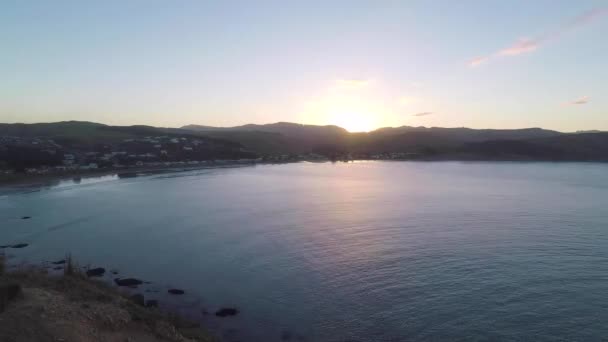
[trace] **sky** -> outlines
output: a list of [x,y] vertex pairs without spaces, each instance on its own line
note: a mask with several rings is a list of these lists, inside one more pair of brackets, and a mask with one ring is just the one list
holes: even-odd
[[90,1],[0,0],[0,122],[48,122],[68,120],[92,121],[115,125],[141,124],[170,127],[192,124],[223,126],[284,121],[312,124],[335,124],[352,131],[367,131],[386,126],[425,126],[491,128],[540,127],[565,131],[608,129],[608,0],[596,1],[549,0],[407,1],[369,0],[289,1],[119,0]]

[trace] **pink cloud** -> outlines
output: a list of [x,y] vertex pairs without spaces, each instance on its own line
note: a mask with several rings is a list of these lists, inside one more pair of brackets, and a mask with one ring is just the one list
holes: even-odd
[[547,43],[558,39],[566,33],[579,27],[585,26],[602,17],[608,15],[608,7],[593,9],[578,16],[557,28],[544,34],[532,39],[526,38],[522,38],[515,43],[494,53],[487,56],[475,58],[468,63],[470,67],[475,67],[488,61],[496,57],[507,57],[516,56],[535,51]]
[[470,67],[475,67],[485,63],[488,61],[489,57],[479,57],[475,58],[468,62]]
[[572,21],[570,23],[568,26],[573,27],[584,25],[589,23],[596,19],[605,15],[608,15],[608,8],[597,8],[592,10],[591,10],[579,16]]
[[432,112],[423,112],[419,113],[413,114],[413,116],[417,116],[418,117],[431,115],[434,113]]
[[578,105],[587,104],[589,102],[589,98],[588,96],[584,96],[580,98],[569,103],[569,104],[574,105]]
[[512,45],[499,51],[497,54],[501,56],[512,56],[521,54],[534,51],[540,46],[540,42],[535,40],[525,39],[519,39],[519,41]]

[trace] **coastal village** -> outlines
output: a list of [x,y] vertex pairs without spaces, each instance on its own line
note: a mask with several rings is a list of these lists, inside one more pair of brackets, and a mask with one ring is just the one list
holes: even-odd
[[[26,138],[5,136],[0,138],[0,154],[6,156],[0,160],[0,170],[6,174],[21,172],[28,174],[46,174],[85,171],[92,171],[102,169],[122,169],[138,167],[158,167],[191,166],[210,163],[223,162],[251,163],[260,159],[240,146],[231,146],[208,139],[197,139],[181,137],[161,136],[149,136],[136,139],[126,139],[114,144],[95,144],[94,146],[61,144],[52,139],[34,138]],[[230,159],[233,155],[241,158]]]
[[342,153],[327,155],[316,153],[280,154],[261,156],[237,144],[229,145],[225,142],[211,139],[161,135],[124,139],[116,143],[96,143],[91,145],[62,143],[52,139],[36,137],[32,138],[9,136],[0,136],[0,172],[5,175],[19,173],[35,175],[73,173],[103,170],[117,170],[139,168],[154,168],[193,167],[211,165],[267,163],[283,163],[305,161],[315,162],[330,161],[342,161],[346,162],[361,159],[384,160],[412,158],[411,153],[389,153],[369,155]]

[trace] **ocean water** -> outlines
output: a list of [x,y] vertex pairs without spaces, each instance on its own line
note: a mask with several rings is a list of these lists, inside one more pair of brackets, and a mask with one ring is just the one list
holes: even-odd
[[[47,186],[0,190],[0,244],[30,243],[25,249],[6,249],[12,263],[54,261],[70,253],[81,263],[118,270],[116,277],[137,277],[152,282],[139,290],[148,298],[159,298],[165,307],[180,311],[203,322],[226,341],[595,341],[608,340],[608,164],[560,163],[357,162],[353,163],[305,163],[202,170],[122,179],[110,176],[76,182],[66,181]],[[241,310],[236,317],[218,318],[212,314],[225,305]],[[185,296],[166,295],[169,286],[186,290]]]

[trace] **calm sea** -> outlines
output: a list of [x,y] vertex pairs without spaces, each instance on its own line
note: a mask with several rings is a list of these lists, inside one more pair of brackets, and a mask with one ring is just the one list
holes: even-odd
[[[50,186],[0,190],[0,244],[29,243],[24,249],[6,249],[12,263],[54,261],[70,252],[81,264],[116,269],[120,274],[105,276],[108,281],[113,277],[136,277],[152,282],[137,290],[201,321],[228,341],[595,341],[608,339],[608,164],[558,163],[359,162],[314,164],[306,163],[215,169],[121,179],[110,177],[61,182]],[[239,316],[224,318],[214,317],[214,311],[224,306],[239,308]],[[172,286],[186,290],[185,296],[170,296],[165,291]]]

